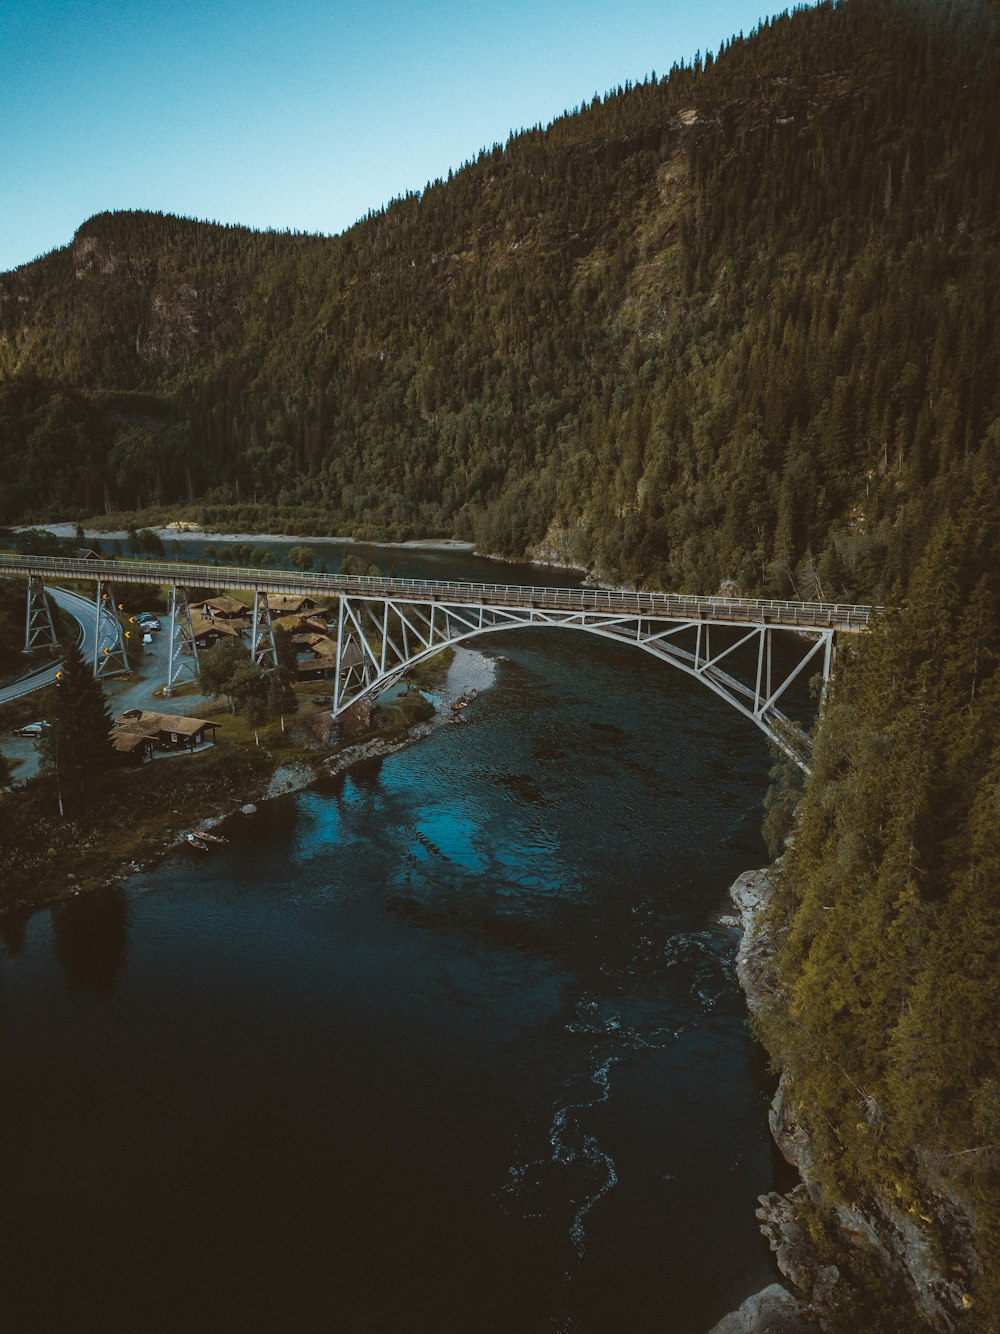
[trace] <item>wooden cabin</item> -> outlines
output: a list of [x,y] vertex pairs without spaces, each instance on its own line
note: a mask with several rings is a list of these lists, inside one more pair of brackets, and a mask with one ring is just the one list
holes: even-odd
[[211,647],[224,638],[235,638],[238,642],[242,640],[241,627],[233,622],[219,621],[207,619],[200,614],[192,614],[192,627],[195,643],[200,650]]
[[[152,757],[154,753],[170,753],[191,752],[203,746],[214,744],[217,724],[211,721],[179,715],[134,709],[127,711],[114,720],[112,732],[112,744],[119,753],[133,756],[141,750],[143,759]],[[148,742],[148,748],[141,746],[140,742]]]
[[274,628],[281,628],[294,637],[301,635],[325,635],[328,630],[328,624],[323,616],[290,615],[272,618],[272,624]]
[[269,593],[267,597],[268,605],[272,618],[276,616],[303,615],[325,609],[320,607],[316,600],[308,595],[294,594],[281,594]]
[[117,755],[126,763],[141,764],[151,759],[154,745],[153,738],[142,733],[120,730],[116,724],[111,733],[111,743]]
[[189,604],[192,615],[197,614],[206,620],[211,621],[217,620],[230,621],[238,620],[249,616],[250,610],[245,604],[236,599],[225,596],[220,596]]

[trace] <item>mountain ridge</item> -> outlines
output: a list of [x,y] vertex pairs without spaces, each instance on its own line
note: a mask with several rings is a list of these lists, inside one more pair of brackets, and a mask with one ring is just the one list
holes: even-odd
[[[62,424],[89,464],[0,474],[0,519],[86,516],[197,503],[235,525],[250,505],[265,524],[325,512],[332,528],[374,536],[454,534],[515,557],[560,529],[578,534],[571,557],[613,578],[668,587],[784,592],[818,583],[832,596],[883,597],[910,569],[926,520],[918,494],[951,470],[939,454],[941,385],[927,373],[942,326],[937,306],[960,296],[956,335],[976,345],[952,449],[976,453],[997,410],[994,314],[975,310],[995,276],[996,173],[981,170],[996,93],[984,72],[994,9],[951,4],[927,24],[920,5],[867,2],[797,12],[656,83],[639,84],[485,152],[450,179],[398,200],[338,237],[289,236],[143,214],[99,214],[81,227],[72,246],[0,279],[0,394],[23,401],[0,417],[15,454],[61,429],[43,420],[54,380],[67,395],[157,394],[165,433],[107,430],[95,445],[92,425]],[[851,342],[879,343],[861,403],[848,387],[863,379]],[[144,450],[156,459],[146,486],[134,458]]]

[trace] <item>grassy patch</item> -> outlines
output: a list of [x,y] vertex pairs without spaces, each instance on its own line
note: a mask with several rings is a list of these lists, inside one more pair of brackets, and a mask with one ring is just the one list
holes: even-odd
[[[189,696],[200,696],[202,693],[200,685],[196,682],[186,682],[174,686],[170,698],[175,698]],[[164,693],[167,685],[163,684],[151,692],[154,698],[169,698]]]
[[0,852],[5,868],[0,899],[0,907],[47,899],[67,889],[72,874],[81,889],[98,885],[126,861],[150,859],[180,831],[238,803],[261,796],[274,768],[274,757],[266,750],[221,744],[211,750],[133,768],[114,769],[94,778],[90,791],[68,800],[67,819],[60,818],[54,781],[48,774],[0,798]]
[[454,648],[448,647],[413,667],[406,675],[405,679],[420,689],[433,690],[442,684],[454,660],[455,654]]
[[10,732],[14,728],[47,717],[47,711],[51,706],[52,686],[0,705],[0,735]]

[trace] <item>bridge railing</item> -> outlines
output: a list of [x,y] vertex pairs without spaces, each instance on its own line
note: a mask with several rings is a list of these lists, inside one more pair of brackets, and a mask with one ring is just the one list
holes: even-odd
[[165,561],[113,560],[0,554],[0,572],[169,584],[243,588],[274,592],[401,598],[601,612],[726,621],[828,627],[854,631],[866,627],[875,609],[867,605],[690,595],[584,587],[574,588],[328,574]]

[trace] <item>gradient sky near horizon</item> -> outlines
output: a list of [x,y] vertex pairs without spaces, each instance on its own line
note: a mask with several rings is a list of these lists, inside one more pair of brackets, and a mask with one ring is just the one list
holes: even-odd
[[421,187],[517,129],[551,119],[598,93],[718,46],[735,32],[749,32],[765,12],[755,0],[523,0],[344,3],[340,0],[291,0],[265,7],[239,0],[0,0],[0,272],[66,243],[86,217],[105,210],[143,208],[256,227],[337,233],[398,194]]

